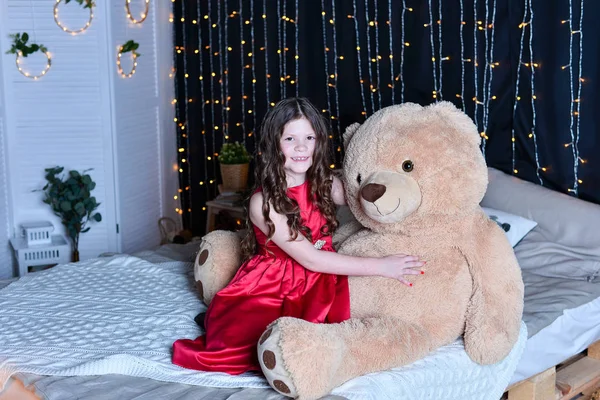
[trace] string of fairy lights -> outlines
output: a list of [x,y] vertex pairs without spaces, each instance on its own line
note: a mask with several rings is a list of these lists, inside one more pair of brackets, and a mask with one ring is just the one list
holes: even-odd
[[256,51],[255,44],[256,44],[254,36],[255,36],[254,11],[254,0],[250,0],[250,24],[251,52],[249,53],[252,77],[252,122],[253,120],[252,127],[254,133],[256,130],[257,125],[256,114],[256,86],[257,78],[256,80],[255,57]]
[[[201,87],[200,94],[200,105],[202,121],[206,121],[206,104],[208,101],[205,97],[204,83],[203,52],[201,51],[204,47],[201,32],[201,28],[202,22],[207,20],[207,18],[201,18],[200,2],[197,2],[196,13],[196,18],[191,22],[194,24],[198,24],[198,49],[193,50],[198,57],[197,63],[199,68],[198,75],[199,73],[198,79]],[[200,186],[205,188],[206,197],[210,192],[208,184],[209,180],[208,175],[208,160],[211,160],[205,153],[203,158],[203,165],[204,179],[199,182]],[[201,132],[203,145],[203,149],[207,149],[206,131],[203,126]],[[188,186],[193,186],[191,180],[191,174],[188,173]],[[189,138],[187,138],[186,145],[189,150]],[[206,206],[202,205],[202,210],[206,211]],[[181,148],[180,151],[184,151],[186,149]],[[189,163],[187,163],[189,169]]]
[[24,45],[27,40],[22,37],[26,35],[26,33],[13,35],[11,36],[14,40],[13,47],[9,52],[16,54],[15,60],[15,64],[20,74],[29,79],[37,80],[47,74],[52,64],[52,57],[47,48],[43,45],[38,45],[37,43],[35,23],[35,4],[30,0],[29,4],[31,13],[31,18],[33,30],[33,42],[30,46],[37,46],[38,50],[46,57],[46,62],[42,71],[38,74],[31,73],[25,70],[22,66],[22,59],[27,56],[27,53],[24,54],[22,49],[18,49],[17,44],[21,41]]
[[365,3],[365,12],[366,34],[367,52],[366,50],[367,58],[367,67],[369,83],[369,92],[371,104],[371,114],[375,112],[376,108],[374,97],[374,94],[377,90],[376,85],[376,81],[373,77],[372,70],[372,63],[376,60],[372,57],[371,46],[371,28],[375,26],[374,21],[369,21],[369,1],[367,0]]
[[[379,2],[369,0],[363,3],[353,0],[351,12],[336,15],[337,2],[321,0],[321,21],[325,85],[323,114],[327,117],[333,133],[330,137],[334,152],[343,155],[340,117],[342,113],[339,94],[341,64],[344,60],[340,33],[341,25],[347,31],[353,26],[354,54],[360,94],[360,114],[365,118],[387,105],[405,101],[407,59],[414,56],[410,42],[421,35],[429,41],[432,77],[431,101],[444,100],[444,92],[460,83],[460,92],[455,95],[457,103],[472,116],[482,137],[481,149],[485,154],[488,143],[493,105],[497,98],[495,74],[498,68],[512,68],[509,64],[501,65],[496,55],[498,0],[459,0],[460,24],[453,27],[442,0],[428,0],[425,21],[415,23],[420,16],[412,12],[417,3],[413,0]],[[226,142],[237,138],[245,145],[250,146],[249,139],[256,135],[260,110],[274,106],[279,99],[299,94],[300,63],[304,61],[299,30],[301,1],[295,0],[277,2],[277,8],[267,7],[268,1],[243,0],[218,2],[212,0],[204,3],[204,11],[197,0],[197,20],[203,24],[181,18],[181,24],[197,23],[199,49],[188,49],[184,38],[182,58],[192,50],[198,55],[199,75],[197,83],[202,88],[197,93],[201,107],[204,176],[200,184],[206,188],[206,199],[216,191],[218,159],[217,137]],[[514,121],[521,106],[521,98],[529,96],[531,110],[526,135],[531,141],[537,178],[542,185],[550,165],[544,165],[537,130],[537,115],[536,70],[539,66],[534,50],[534,9],[532,0],[525,0],[522,20],[518,27],[520,35],[512,111]],[[571,86],[569,140],[564,146],[573,152],[573,183],[568,191],[576,195],[581,184],[580,169],[585,162],[580,153],[580,127],[583,78],[583,0],[569,0],[569,16],[562,23],[570,29],[569,62],[561,67],[568,73]],[[517,134],[514,123],[510,130],[511,165],[514,174],[519,174]],[[187,107],[183,113],[189,119],[189,104],[197,100],[190,98],[186,72],[184,89],[179,102],[174,101],[175,107]],[[460,43],[460,53],[450,58],[452,46],[444,45],[444,40],[454,40],[455,34]],[[190,142],[183,141],[180,172],[184,170]],[[411,25],[427,29],[422,35],[408,30]],[[443,77],[451,71],[460,71],[458,79]],[[231,54],[239,52],[240,62],[233,66]],[[186,121],[178,121],[183,136],[187,125]],[[461,63],[452,69],[444,67],[453,62]],[[183,0],[171,0],[183,9]],[[241,71],[231,75],[232,67]],[[454,37],[446,39],[450,31]],[[579,13],[573,12],[578,5]]]
[[[187,122],[190,114],[190,105],[193,101],[193,99],[188,97],[189,89],[188,83],[189,75],[189,70],[187,56],[188,43],[184,40],[183,52],[184,64],[184,94],[185,102],[184,102],[186,122],[180,125],[181,135],[186,147],[184,148],[189,148],[190,144],[190,130]],[[192,189],[191,178],[188,174],[187,181],[184,185],[180,185],[178,192],[180,193],[184,192],[189,193]],[[192,217],[192,209],[188,204],[187,211],[189,216]],[[182,158],[182,164],[190,165],[186,158]],[[180,167],[179,172],[183,174],[183,168]],[[182,214],[183,210],[180,210],[179,213]],[[185,22],[184,20],[180,22]]]
[[465,95],[465,55],[464,32],[464,27],[466,23],[464,19],[464,5],[463,0],[459,0],[460,14],[460,25],[459,29],[460,47],[460,53],[461,75],[461,93],[455,96],[461,99],[462,106],[462,110],[466,110]]
[[[391,90],[392,104],[395,104],[395,92],[394,88],[395,78],[395,73],[393,56],[394,52],[393,50],[394,44],[392,30],[393,23],[392,16],[392,3],[388,1],[388,19],[387,23],[388,27],[388,39],[390,50],[389,60],[390,66],[390,82],[388,86]],[[404,40],[404,26],[401,29],[401,37],[402,49],[401,53],[403,56]],[[402,15],[404,15],[405,9],[405,0],[402,0]],[[402,82],[402,94],[404,85]],[[403,95],[400,101],[403,102]]]
[[[443,100],[443,63],[450,60],[450,56],[444,56],[442,29],[442,0],[438,0],[438,13],[437,18],[434,22],[434,16],[433,12],[434,8],[432,0],[428,0],[428,11],[429,21],[422,25],[429,30],[430,47],[432,64],[433,80],[432,98],[437,102]],[[437,43],[436,43],[435,36],[436,25],[437,27]],[[477,77],[475,80],[475,84],[477,84]],[[437,44],[437,55],[436,52],[436,46]],[[477,46],[475,40],[475,48]],[[461,47],[465,45],[462,43]]]
[[[533,27],[529,30],[529,53],[530,57],[529,62],[529,66],[531,71],[530,84],[531,96],[530,94],[532,113],[532,125],[529,137],[533,139],[534,145],[534,150],[536,166],[536,175],[541,185],[543,185],[543,181],[541,175],[542,170],[540,164],[537,140],[536,123],[536,110],[535,101],[537,98],[535,92],[535,69],[538,64],[534,62],[533,43],[534,32]],[[528,5],[532,23],[534,19],[534,14],[531,0],[529,0]]]
[[[175,88],[175,99],[171,100],[171,104],[176,105],[176,100],[179,96],[179,87],[178,82],[181,78],[179,74],[175,72],[175,68],[173,68],[173,73],[168,77],[174,78]],[[178,153],[182,154],[187,146],[184,147],[185,136],[178,134],[176,136]],[[182,121],[181,114],[179,107],[175,107],[174,115],[175,113],[174,121],[178,126],[179,129],[182,126],[181,119]],[[182,192],[180,187],[177,192],[173,197],[175,201],[178,201]],[[178,56],[182,52],[179,46],[175,46],[175,51]],[[178,164],[173,167],[181,173],[184,170]],[[177,213],[181,214],[184,212],[178,206],[175,210]],[[176,41],[175,30],[172,36],[174,44]],[[187,159],[183,158],[179,160],[179,163],[185,163]],[[173,23],[173,17],[171,14],[169,21]]]
[[116,59],[118,73],[124,78],[131,78],[135,73],[138,65],[137,61],[138,55],[134,52],[131,53],[132,60],[132,64],[131,68],[129,72],[125,72],[122,66],[121,59],[124,53],[124,46],[120,46],[117,55],[117,61]]
[[33,80],[37,80],[45,75],[49,70],[52,64],[52,60],[51,55],[48,51],[44,50],[39,50],[44,54],[46,58],[46,64],[43,70],[38,74],[33,74],[25,70],[21,67],[22,59],[23,55],[19,51],[16,56],[15,63],[18,70],[22,75]]
[[265,78],[266,86],[265,84],[266,94],[266,98],[267,108],[271,103],[271,95],[270,93],[271,79],[269,71],[269,63],[268,50],[266,47],[268,40],[267,32],[268,34],[268,22],[266,13],[267,11],[267,0],[263,0],[262,7],[262,17],[264,22],[263,31],[263,37],[264,45],[262,49],[264,53],[265,69]]
[[[581,114],[580,116],[581,89],[584,78],[582,77],[583,59],[583,33],[582,24],[584,13],[584,0],[580,0],[580,11],[578,24],[578,28],[574,31],[573,0],[569,0],[569,17],[568,22],[570,38],[569,39],[569,62],[568,66],[570,79],[570,130],[571,142],[565,144],[565,147],[571,147],[573,155],[573,187],[568,190],[576,195],[578,194],[579,186],[583,182],[579,177],[579,171],[580,163],[584,164],[585,160],[580,157],[579,148],[579,143],[580,131],[579,133]],[[578,73],[578,79],[574,82],[573,75],[574,66],[573,49],[573,42],[575,34],[579,36],[578,51],[579,56],[577,61]],[[575,96],[575,84],[577,87],[577,96]],[[565,69],[564,65],[561,69]],[[563,25],[566,22],[562,21]]]
[[55,23],[65,32],[74,35],[81,33],[88,29],[91,25],[92,21],[94,17],[92,3],[90,3],[89,10],[89,18],[85,25],[78,29],[70,29],[63,24],[59,17],[59,4],[64,0],[56,0],[55,4],[53,8],[54,18]]
[[[479,24],[478,15],[478,9],[477,0],[474,0],[473,5],[474,14],[473,27],[473,60],[467,60],[473,63],[473,71],[474,77],[473,81],[474,85],[474,95],[473,99],[474,103],[474,121],[477,126],[478,131],[482,131],[479,123],[479,104],[481,103],[479,99],[479,80],[478,67],[479,63],[478,58],[478,28]],[[486,135],[483,132],[482,135]]]
[[[219,125],[216,124],[215,119],[215,105],[218,101],[215,97],[215,79],[217,75],[214,64],[214,56],[215,58],[214,50],[216,47],[213,40],[213,31],[218,25],[213,22],[212,3],[210,0],[207,4],[207,15],[204,16],[208,23],[207,29],[208,33],[209,44],[205,46],[208,51],[210,74],[210,87],[211,99],[206,101],[210,106],[212,126],[210,130],[212,138],[212,152],[206,157],[208,161],[215,159],[217,155],[216,146],[216,139],[215,141],[216,134],[219,129]],[[186,105],[189,101],[186,92]],[[209,183],[213,183],[214,179],[209,179]],[[189,115],[187,111],[185,115]]]
[[[187,59],[185,51],[187,47],[187,40],[184,38],[182,47],[177,47],[175,52],[183,57],[183,71],[184,93],[185,102],[184,103],[184,108],[185,118],[188,118],[189,114],[188,99],[188,79],[189,77],[187,63]],[[187,124],[182,122],[180,109],[176,107],[175,119],[177,123],[178,128],[182,131],[180,143],[185,143],[185,148],[181,145],[178,149],[178,153],[184,153],[185,149],[189,147],[189,138],[186,130]],[[189,180],[188,184],[184,186],[183,190],[181,187],[177,190],[180,194],[185,190],[188,191],[190,190]],[[183,215],[183,209],[176,208],[175,211]],[[186,158],[182,158],[179,163],[186,164]],[[184,171],[182,166],[180,165],[178,169],[180,174]],[[186,209],[191,217],[191,208]],[[177,104],[177,99],[175,98],[172,103]],[[185,20],[182,16],[181,23],[185,22]],[[182,5],[184,11],[185,13],[185,4]],[[177,194],[173,197],[177,200]],[[182,77],[178,74],[178,78]]]
[[149,0],[144,0],[144,10],[141,14],[140,18],[138,19],[135,18],[132,13],[130,7],[131,0],[126,0],[125,3],[125,9],[127,17],[131,22],[135,24],[139,24],[143,23],[146,19],[148,15],[149,11]]
[[[405,23],[406,11],[412,12],[414,10],[406,5],[406,0],[403,0],[402,4],[401,29],[401,52],[400,71],[399,75],[395,77],[395,81],[401,81],[401,102],[404,102],[405,83],[404,76],[404,70],[405,48],[410,47],[410,42],[406,41],[405,36]],[[393,43],[390,39],[390,44],[391,52],[390,57],[393,61]],[[392,87],[393,104],[395,104],[395,89],[394,91],[395,84]],[[392,26],[391,23],[391,8],[390,10],[390,27]],[[390,30],[390,36],[394,36],[391,33],[391,27]],[[394,64],[392,61],[392,70]]]
[[[325,84],[325,89],[328,109],[323,109],[322,112],[329,115],[328,122],[331,132],[335,131],[335,123],[337,120],[338,141],[336,146],[335,140],[333,143],[334,145],[330,147],[330,151],[334,156],[336,150],[341,152],[341,143],[342,141],[339,126],[339,119],[337,119],[333,113],[332,103],[333,103],[332,99],[338,99],[336,96],[337,92],[336,83],[337,68],[333,68],[333,73],[331,73],[329,58],[330,58],[329,54],[330,50],[328,38],[328,24],[332,26],[332,36],[335,37],[335,22],[332,9],[331,17],[327,22],[327,14],[324,0],[321,0],[321,18],[323,41],[323,50],[325,70],[324,71],[326,86]],[[339,100],[336,100],[336,114],[339,110]],[[332,65],[337,55],[334,49]],[[329,138],[333,140],[333,134],[331,133]],[[334,38],[333,43],[333,48],[336,48]],[[334,168],[336,164],[333,164],[329,167]],[[298,85],[296,85],[296,89],[298,89]],[[332,97],[332,89],[334,93]]]
[[[36,37],[35,18],[35,3],[30,0],[29,5],[31,12],[31,17],[33,32],[33,42],[28,45],[28,35],[25,33],[17,35],[10,35],[13,39],[13,45],[9,53],[16,54],[15,62],[17,69],[24,77],[37,80],[46,75],[52,66],[52,56],[45,46],[37,43]],[[124,78],[130,78],[135,74],[139,55],[136,51],[139,46],[136,42],[130,40],[123,45],[117,46],[116,62],[117,72]],[[90,13],[84,25],[79,28],[70,28],[60,19],[59,9],[64,0],[56,0],[53,7],[53,18],[56,25],[64,32],[74,36],[81,34],[86,31],[91,27],[94,17],[94,9],[96,5],[93,0],[83,0],[78,3]],[[46,58],[46,62],[44,67],[41,72],[36,74],[25,70],[22,65],[23,59],[28,53],[23,53],[23,48],[28,48],[28,52],[32,54],[38,51],[42,53]],[[132,24],[142,24],[147,18],[149,11],[149,0],[144,0],[144,9],[139,20],[133,17],[130,8],[130,4],[131,0],[125,0],[125,6],[126,16]],[[127,52],[131,52],[131,70],[128,72],[124,71],[121,60],[122,56]],[[67,1],[63,3],[66,5]]]
[[341,153],[343,140],[342,135],[343,134],[340,123],[340,111],[339,90],[337,90],[339,72],[338,65],[338,59],[343,61],[343,56],[338,57],[337,42],[336,13],[336,7],[335,2],[331,2],[332,15],[331,21],[333,45],[333,75],[329,77],[333,80],[327,84],[334,89],[336,109],[335,110],[335,114],[329,113],[331,114],[330,118],[336,122],[336,127],[338,134],[338,146],[336,151]]
[[287,79],[288,81],[287,66],[288,63],[287,56],[288,49],[287,44],[287,31],[288,31],[286,23],[289,19],[287,16],[287,1],[282,1],[281,4],[283,16],[282,20],[279,22],[283,25],[282,34],[281,52],[283,63],[282,61],[283,81],[283,98],[287,98]]
[[[439,63],[438,62],[439,70],[439,100],[443,100],[443,69],[442,62],[450,59],[448,57],[444,57],[443,54],[442,26],[442,0],[438,0],[438,18],[437,22],[438,26],[438,49],[439,51],[438,55]],[[430,28],[433,29],[433,26]]]
[[[323,35],[323,47],[325,66],[325,80],[326,84],[325,88],[327,100],[328,109],[322,109],[323,113],[328,113],[329,117],[329,124],[333,131],[338,133],[337,138],[337,144],[334,140],[334,145],[331,149],[333,153],[338,152],[342,153],[342,142],[343,142],[339,116],[340,105],[339,98],[339,92],[337,89],[338,65],[337,36],[335,2],[331,3],[331,13],[328,15],[324,1],[321,1],[321,8]],[[331,106],[335,101],[335,109]],[[335,164],[331,164],[331,168],[335,168]],[[332,35],[327,35],[330,29]],[[338,58],[343,61],[343,55]],[[331,134],[330,139],[335,139]],[[328,36],[332,38],[330,42]],[[333,95],[330,94],[333,90]],[[329,61],[330,57],[332,61]]]
[[[515,84],[515,98],[513,102],[513,121],[516,116],[516,111],[521,97],[520,94],[519,89],[521,65],[523,64],[523,55],[525,31],[526,28],[531,29],[530,22],[528,19],[529,9],[526,4],[524,11],[523,18],[519,27],[521,30],[519,55],[517,65],[517,70]],[[516,144],[515,127],[513,123],[511,133],[512,169],[515,175],[519,172],[516,168]]]
[[439,59],[436,58],[435,51],[434,35],[433,22],[433,11],[432,0],[428,0],[428,11],[429,19],[428,23],[424,24],[425,28],[429,27],[429,34],[432,65],[433,81],[433,98],[437,101],[439,98],[439,94],[440,90],[438,86],[439,85],[438,76],[438,67]]
[[355,30],[356,44],[357,60],[358,74],[361,94],[362,104],[362,109],[361,114],[366,116],[367,112],[366,100],[365,96],[363,72],[361,58],[360,33],[357,16],[357,5],[356,0],[353,0],[353,15],[348,15],[348,19],[349,18],[353,19],[354,23]]
[[[488,138],[488,132],[490,108],[490,100],[495,100],[495,96],[491,95],[494,68],[500,64],[494,60],[495,27],[496,11],[496,0],[493,0],[492,5],[492,10],[491,23],[488,17],[490,13],[489,8],[489,2],[486,2],[486,18],[485,25],[483,28],[485,32],[485,59],[484,80],[483,84],[484,90],[483,101],[485,105],[483,109],[483,123],[482,146],[482,151],[485,153],[486,146]],[[488,31],[490,31],[489,38],[488,35]]]
[[241,124],[242,132],[242,142],[245,146],[246,140],[246,125],[245,120],[246,112],[245,105],[246,96],[244,92],[245,88],[245,73],[244,56],[245,52],[244,47],[245,42],[243,33],[244,31],[242,17],[241,13],[243,9],[243,5],[242,0],[239,0],[239,10],[238,15],[240,34],[241,38],[240,43],[240,54],[241,82],[240,89],[241,87],[241,108],[242,120]]
[[478,21],[483,23],[478,25],[478,29],[483,32],[484,40],[484,60],[483,71],[482,94],[481,103],[482,101],[482,130],[483,134],[481,143],[482,151],[485,151],[486,142],[488,137],[487,134],[487,126],[486,119],[489,109],[488,81],[491,81],[490,76],[492,71],[490,58],[489,33],[489,1],[485,1],[485,21]]
[[[224,24],[224,40],[222,45],[220,48],[223,55],[224,69],[223,73],[224,77],[221,85],[224,87],[224,95],[222,101],[222,107],[224,110],[223,119],[226,132],[229,130],[230,122],[230,113],[229,78],[228,80],[229,68],[229,55],[230,51],[228,34],[229,30],[229,24],[228,11],[226,7],[223,7],[223,18],[222,20]],[[225,140],[229,139],[228,135],[224,135]]]
[[585,162],[580,156],[579,148],[580,130],[580,123],[581,119],[580,114],[582,84],[585,80],[582,76],[583,62],[583,37],[584,35],[582,27],[584,14],[584,0],[581,0],[580,7],[579,27],[577,31],[579,38],[579,52],[578,69],[577,92],[577,96],[575,100],[576,104],[576,110],[577,122],[576,126],[577,134],[575,142],[573,146],[576,150],[574,158],[574,189],[576,196],[578,193],[579,184],[583,183],[581,179],[579,179],[579,168],[580,164]]
[[[328,81],[334,77],[330,73],[329,63],[327,33],[326,17],[325,4],[325,0],[321,0],[322,18],[321,17],[322,24],[323,44],[324,42],[323,50],[325,70],[324,69],[325,79],[327,83],[325,90],[326,92],[327,106],[328,106],[327,110],[321,110],[325,113],[328,110],[332,110],[331,93],[332,88],[335,92],[337,89]],[[330,118],[329,122],[330,130],[332,125]],[[333,25],[334,21],[332,18],[330,21]]]
[[[223,38],[224,34],[222,33],[223,29],[218,29],[218,47],[217,49],[218,53],[219,69],[221,73],[219,77],[220,97],[219,101],[221,105],[221,121],[226,133],[228,126],[227,121],[225,117],[226,109],[225,86],[227,70],[224,64],[224,53],[226,53],[223,43]],[[225,23],[223,19],[222,12],[222,7],[221,2],[217,2],[217,26]],[[222,140],[226,140],[225,134]]]
[[295,64],[295,92],[297,98],[299,95],[299,75],[300,77],[299,70],[299,37],[298,33],[299,19],[299,0],[295,0],[295,30],[294,34],[295,42],[295,54],[294,58]]
[[378,102],[379,108],[383,108],[382,97],[382,92],[379,86],[382,79],[381,74],[381,63],[382,57],[380,54],[379,23],[378,7],[376,1],[374,4],[374,15],[375,37],[376,43],[375,52],[375,56],[374,61],[375,59],[377,74],[377,86],[376,91],[378,95]]

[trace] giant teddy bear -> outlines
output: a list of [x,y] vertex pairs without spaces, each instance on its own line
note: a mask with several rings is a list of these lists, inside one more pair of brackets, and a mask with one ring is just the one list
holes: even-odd
[[[450,103],[441,102],[425,107],[414,104],[394,105],[378,111],[363,123],[350,126],[344,134],[345,156],[343,179],[348,206],[356,220],[340,228],[334,239],[340,253],[363,256],[378,256],[401,253],[415,255],[427,262],[424,275],[410,276],[413,287],[408,287],[395,280],[381,277],[351,277],[349,281],[351,300],[351,319],[340,324],[315,324],[291,317],[282,317],[269,326],[259,340],[258,354],[262,369],[272,387],[284,395],[315,400],[353,377],[411,363],[464,335],[465,350],[472,360],[481,364],[497,363],[507,355],[518,338],[523,307],[523,285],[519,266],[504,232],[484,214],[479,204],[487,188],[487,167],[479,147],[480,137],[471,119]],[[240,265],[239,237],[232,233],[212,232],[204,238],[196,260],[195,273],[197,286],[207,305],[218,290],[226,285]]]

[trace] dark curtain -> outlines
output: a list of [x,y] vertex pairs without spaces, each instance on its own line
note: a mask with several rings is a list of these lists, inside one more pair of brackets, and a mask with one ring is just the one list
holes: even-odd
[[267,108],[281,98],[299,95],[310,99],[330,121],[332,163],[339,168],[344,157],[340,134],[350,123],[361,122],[379,108],[403,102],[415,102],[424,105],[441,100],[451,101],[473,118],[482,133],[482,148],[489,165],[519,177],[591,202],[600,203],[600,135],[598,117],[600,30],[594,19],[600,12],[600,3],[589,0],[419,0],[357,1],[194,0],[175,0],[173,4],[176,98],[181,188],[181,211],[185,226],[202,235],[206,219],[205,202],[215,197],[220,180],[217,154],[224,141],[240,141],[253,153],[257,138],[256,130]]

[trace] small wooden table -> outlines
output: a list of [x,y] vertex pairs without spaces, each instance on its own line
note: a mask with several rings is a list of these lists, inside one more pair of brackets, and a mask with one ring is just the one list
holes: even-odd
[[218,200],[213,200],[206,203],[207,208],[207,212],[206,233],[211,232],[215,227],[215,222],[216,216],[220,211],[224,210],[229,212],[233,217],[243,219],[245,218],[245,214],[243,206],[234,206],[230,204],[221,202]]

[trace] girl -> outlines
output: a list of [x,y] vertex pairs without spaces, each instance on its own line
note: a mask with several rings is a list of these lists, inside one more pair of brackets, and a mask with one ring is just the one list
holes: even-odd
[[328,133],[324,120],[312,104],[301,98],[292,98],[281,101],[267,112],[262,124],[256,172],[257,187],[249,202],[249,221],[253,224],[242,244],[246,260],[228,286],[215,295],[206,313],[205,320],[206,334],[194,340],[183,339],[175,342],[173,348],[173,362],[183,367],[206,371],[220,371],[235,375],[252,370],[260,370],[256,348],[258,339],[269,324],[281,316],[292,316],[316,323],[338,323],[350,318],[349,295],[347,275],[361,276],[376,275],[397,279],[410,286],[401,276],[408,274],[419,274],[423,272],[413,269],[424,265],[413,256],[397,255],[380,258],[362,258],[335,253],[331,243],[333,232],[337,226],[335,215],[335,204],[345,204],[342,184],[332,173],[328,166]]

